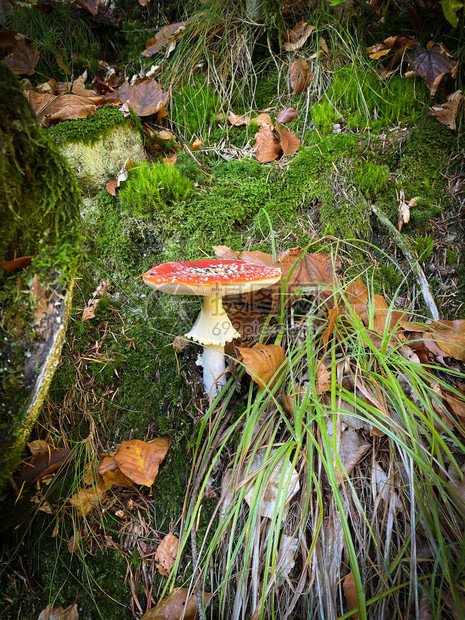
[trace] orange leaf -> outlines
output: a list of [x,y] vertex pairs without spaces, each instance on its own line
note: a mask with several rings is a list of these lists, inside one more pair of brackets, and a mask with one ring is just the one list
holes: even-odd
[[177,159],[177,155],[172,156],[174,157],[168,158],[163,158],[164,163],[168,165],[173,165],[176,163]]
[[138,484],[148,486],[152,485],[158,473],[159,465],[164,459],[168,450],[170,442],[169,438],[159,438],[149,443],[135,439],[122,442],[115,456],[116,463],[122,472],[131,480]]
[[232,114],[227,117],[229,122],[234,126],[238,126],[249,125],[251,121],[250,118],[243,115],[238,115]]
[[322,335],[323,353],[326,353],[327,346],[329,339],[333,332],[337,320],[341,313],[338,306],[336,305],[329,309],[328,314],[328,323]]
[[330,382],[330,378],[333,370],[328,371],[325,365],[320,361],[317,369],[317,373],[316,380],[317,378],[316,387],[316,391],[317,395],[324,394],[322,393],[327,392],[331,390]]
[[179,543],[178,538],[171,533],[168,533],[163,539],[157,549],[155,556],[156,567],[161,575],[168,577],[171,570],[174,565],[178,551]]
[[300,94],[307,89],[311,82],[312,77],[308,63],[303,59],[299,58],[291,64],[290,75],[290,85],[295,94]]
[[265,163],[271,162],[278,158],[281,152],[281,144],[277,137],[269,127],[263,126],[255,135],[256,143],[254,147],[254,152],[258,161]]
[[105,456],[100,465],[98,472],[102,477],[105,488],[108,489],[113,486],[128,487],[133,486],[133,482],[119,469],[114,454],[109,456]]
[[76,508],[78,515],[85,516],[91,512],[94,508],[98,506],[105,497],[106,493],[106,490],[102,484],[96,484],[92,487],[79,489],[69,500],[71,505]]
[[31,264],[33,256],[28,256],[24,257],[16,258],[13,260],[0,263],[0,265],[6,272],[12,273],[28,266]]
[[201,140],[198,138],[197,137],[191,146],[190,145],[190,150],[193,151],[197,150],[203,144]]
[[287,130],[283,128],[279,124],[275,127],[280,136],[283,155],[284,156],[295,153],[299,148],[301,143],[300,139],[296,136],[294,132]]
[[[246,371],[259,386],[262,390],[269,384],[270,389],[277,380],[279,375],[273,377],[279,369],[280,374],[284,368],[282,366],[286,359],[284,349],[278,345],[272,345],[256,344],[251,348],[237,347],[237,349],[242,356]],[[270,381],[274,377],[273,381],[270,385]]]
[[269,114],[263,113],[252,119],[251,123],[252,122],[255,122],[260,127],[267,127],[272,130],[273,128],[273,123]]
[[[188,598],[189,588],[175,588],[168,597],[160,600],[155,607],[147,611],[144,615],[141,620],[180,620],[181,617],[184,620],[195,620],[198,616],[198,601],[195,593],[192,593]],[[206,592],[202,592],[202,601],[204,605],[207,605],[213,594]]]
[[430,325],[434,330],[428,334],[423,334],[423,339],[426,347],[432,352],[440,357],[450,356],[458,360],[465,361],[465,319],[451,321],[441,320]]
[[[358,608],[358,603],[357,599],[355,583],[353,574],[351,571],[343,580],[343,589],[349,611]],[[359,616],[359,612],[357,611],[352,614],[353,620],[358,620]]]

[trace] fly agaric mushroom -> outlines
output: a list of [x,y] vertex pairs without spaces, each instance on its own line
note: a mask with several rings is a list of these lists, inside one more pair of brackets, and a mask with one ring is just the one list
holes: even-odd
[[204,386],[208,396],[214,398],[226,382],[225,372],[224,345],[240,335],[232,324],[223,307],[222,297],[226,295],[237,295],[270,286],[278,282],[281,276],[281,269],[258,265],[238,260],[200,260],[196,261],[166,263],[154,267],[143,275],[145,283],[156,289],[169,294],[188,295],[204,295],[203,307],[194,325],[185,337],[196,341],[204,346],[202,358]]

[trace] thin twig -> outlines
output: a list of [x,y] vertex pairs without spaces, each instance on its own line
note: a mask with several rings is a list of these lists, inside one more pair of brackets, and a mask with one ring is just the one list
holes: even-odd
[[439,312],[433,297],[430,291],[427,279],[406,237],[400,233],[387,217],[373,205],[371,205],[371,210],[375,215],[379,221],[389,232],[391,237],[407,259],[419,285],[429,316],[434,320],[439,320]]

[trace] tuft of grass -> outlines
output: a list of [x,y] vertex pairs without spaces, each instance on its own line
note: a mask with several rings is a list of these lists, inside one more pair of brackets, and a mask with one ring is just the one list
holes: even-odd
[[[325,347],[321,338],[328,325],[327,308],[314,300],[308,312],[293,317],[293,328],[282,322],[274,329],[275,342],[285,344],[288,358],[273,387],[261,390],[250,384],[242,412],[231,413],[230,403],[234,390],[232,378],[202,419],[198,432],[193,469],[200,478],[198,492],[191,495],[184,521],[181,550],[188,545],[202,510],[202,494],[213,478],[221,498],[203,538],[198,540],[192,587],[213,591],[222,618],[348,618],[354,613],[345,595],[346,579],[352,581],[360,619],[396,616],[421,604],[436,619],[448,617],[448,605],[462,606],[464,577],[463,505],[455,480],[461,479],[465,448],[463,428],[443,406],[437,392],[438,385],[455,392],[454,385],[464,377],[457,370],[419,364],[406,355],[405,347],[389,327],[378,337],[347,304],[346,285],[341,284],[333,293],[333,302],[346,312],[335,321],[334,329]],[[270,516],[261,516],[273,479],[278,491]],[[318,369],[323,362],[330,374],[328,390],[319,394]],[[289,497],[296,473],[301,483],[298,492]],[[373,297],[371,293],[367,313],[374,317]],[[260,456],[261,467],[253,465]]]

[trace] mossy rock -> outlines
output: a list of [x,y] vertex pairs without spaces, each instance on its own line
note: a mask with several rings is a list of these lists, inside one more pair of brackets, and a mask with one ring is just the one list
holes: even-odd
[[7,263],[16,257],[32,257],[28,266],[20,271],[0,270],[0,322],[2,326],[2,337],[0,347],[0,382],[2,393],[0,401],[0,488],[4,485],[20,460],[25,443],[38,415],[59,358],[64,339],[71,298],[72,285],[78,257],[79,218],[81,199],[76,183],[64,158],[36,123],[35,116],[22,92],[21,84],[6,65],[0,62],[0,262]]
[[61,123],[49,131],[53,138],[67,159],[76,176],[79,187],[84,195],[93,196],[103,189],[108,181],[115,177],[127,159],[139,162],[145,160],[141,125],[139,119],[132,113],[126,117],[117,109],[105,106],[93,116],[83,119]]

